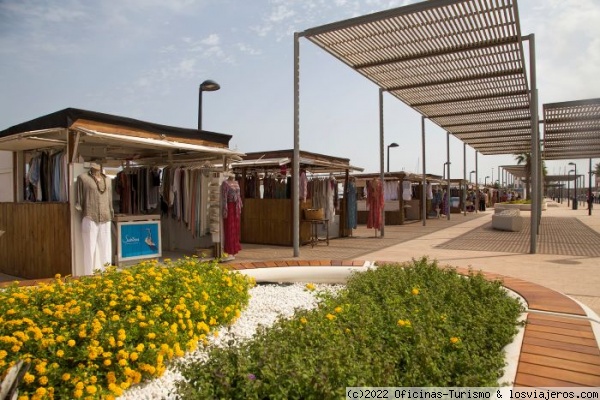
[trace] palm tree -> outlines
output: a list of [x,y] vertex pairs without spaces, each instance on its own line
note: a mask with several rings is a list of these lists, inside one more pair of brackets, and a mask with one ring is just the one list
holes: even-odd
[[[525,198],[530,199],[531,197],[531,182],[532,164],[532,160],[531,153],[522,153],[514,155],[518,165],[524,164],[524,170],[526,178],[525,181],[527,197]],[[541,184],[543,184],[545,180],[547,173],[547,168],[543,159],[542,161],[541,167],[542,169],[542,180]],[[600,166],[600,163],[597,165]]]
[[516,154],[515,157],[518,165],[524,165],[526,191],[526,198],[529,199],[531,198],[530,184],[531,180],[532,160],[531,153],[522,153],[520,154]]

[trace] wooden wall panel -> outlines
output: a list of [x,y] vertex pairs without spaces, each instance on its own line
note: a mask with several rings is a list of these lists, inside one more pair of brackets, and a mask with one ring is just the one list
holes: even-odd
[[[288,246],[293,246],[293,228],[292,217],[293,213],[291,200],[287,199],[254,199],[246,198],[244,202],[241,221],[241,243],[264,244]],[[300,243],[304,243],[308,242],[310,231],[310,224],[300,224]],[[301,203],[301,219],[302,217],[302,209],[310,207],[311,202]]]
[[71,274],[70,211],[68,203],[0,203],[0,230],[7,231],[0,239],[0,272],[26,279],[33,279],[50,278],[59,272],[62,276]]

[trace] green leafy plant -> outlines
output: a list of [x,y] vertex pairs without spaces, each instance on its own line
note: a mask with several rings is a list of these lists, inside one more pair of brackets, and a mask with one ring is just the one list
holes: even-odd
[[519,302],[507,295],[500,282],[489,282],[479,274],[470,273],[468,277],[463,277],[450,268],[441,268],[435,263],[423,258],[406,264],[384,266],[353,275],[344,289],[334,294],[321,293],[318,307],[312,310],[297,310],[292,319],[281,318],[271,327],[262,329],[250,340],[224,348],[213,349],[207,363],[182,365],[183,380],[177,384],[179,396],[186,399],[224,398],[241,399],[318,399],[343,398],[346,386],[495,386],[504,366],[503,348],[511,342],[517,331],[518,318],[523,310]]

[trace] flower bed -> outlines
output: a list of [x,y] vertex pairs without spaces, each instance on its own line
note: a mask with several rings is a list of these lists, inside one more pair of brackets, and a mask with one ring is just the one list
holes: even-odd
[[262,328],[252,340],[239,343],[233,341],[229,347],[212,350],[206,363],[192,363],[181,367],[184,378],[178,385],[179,396],[186,399],[225,398],[343,398],[346,386],[440,386],[472,387],[495,386],[505,365],[503,348],[511,342],[517,330],[519,316],[523,310],[519,302],[507,295],[499,282],[488,282],[480,275],[472,274],[466,279],[450,269],[442,269],[422,258],[407,265],[389,265],[357,274],[349,280],[346,288],[333,295],[325,294],[315,310],[298,310],[292,318],[281,318],[271,327]]
[[31,364],[19,389],[22,399],[62,398],[93,398],[114,399],[130,386],[162,374],[170,360],[196,348],[199,343],[207,342],[207,338],[218,326],[230,324],[239,316],[249,299],[248,290],[254,282],[243,275],[225,270],[216,264],[200,263],[196,258],[187,258],[161,265],[155,262],[144,262],[122,271],[110,267],[105,273],[79,279],[58,279],[53,283],[30,288],[13,285],[0,292],[0,377],[21,358]]

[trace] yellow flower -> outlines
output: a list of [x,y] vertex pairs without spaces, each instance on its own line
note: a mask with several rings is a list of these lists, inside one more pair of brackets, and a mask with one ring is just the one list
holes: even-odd
[[40,385],[44,386],[48,384],[48,377],[46,376],[40,376],[42,377],[38,378],[38,381]]
[[450,341],[452,344],[456,344],[460,342],[460,338],[456,337],[452,337],[451,336]]
[[418,295],[420,292],[418,288],[413,288],[411,292],[414,295]]
[[76,389],[73,393],[74,397],[77,398],[81,398],[83,395],[83,391],[80,389]]
[[26,373],[23,378],[24,381],[29,384],[35,381],[35,376],[29,373]]
[[334,320],[336,317],[336,316],[329,313],[326,316],[326,318],[330,320]]
[[133,351],[130,355],[130,359],[133,361],[136,361],[137,360],[139,356],[138,357],[138,353],[134,352]]
[[136,348],[136,349],[138,352],[142,352],[144,349],[144,344],[141,343],[137,345]]
[[96,386],[92,385],[90,385],[86,387],[86,392],[90,394],[94,394],[98,391],[97,390]]
[[70,378],[70,374],[68,373],[64,373],[62,376],[62,380],[64,381],[68,381]]
[[41,387],[39,387],[36,391],[35,393],[39,396],[43,396],[42,397],[47,393],[47,390],[45,388]]
[[342,308],[339,306],[337,307],[333,310],[337,313],[338,313],[342,312]]
[[397,321],[397,325],[401,327],[405,327],[410,328],[411,326],[411,322],[408,320],[401,320],[401,319]]
[[302,324],[306,324],[307,323],[307,319],[304,317],[302,317],[301,316],[300,321]]
[[315,289],[315,285],[311,283],[307,283],[305,286],[306,289],[310,291],[314,291]]
[[59,358],[64,356],[64,351],[61,349],[60,349],[56,352],[56,356],[59,357]]
[[75,340],[71,339],[67,342],[67,343],[69,347],[74,347],[76,344]]

